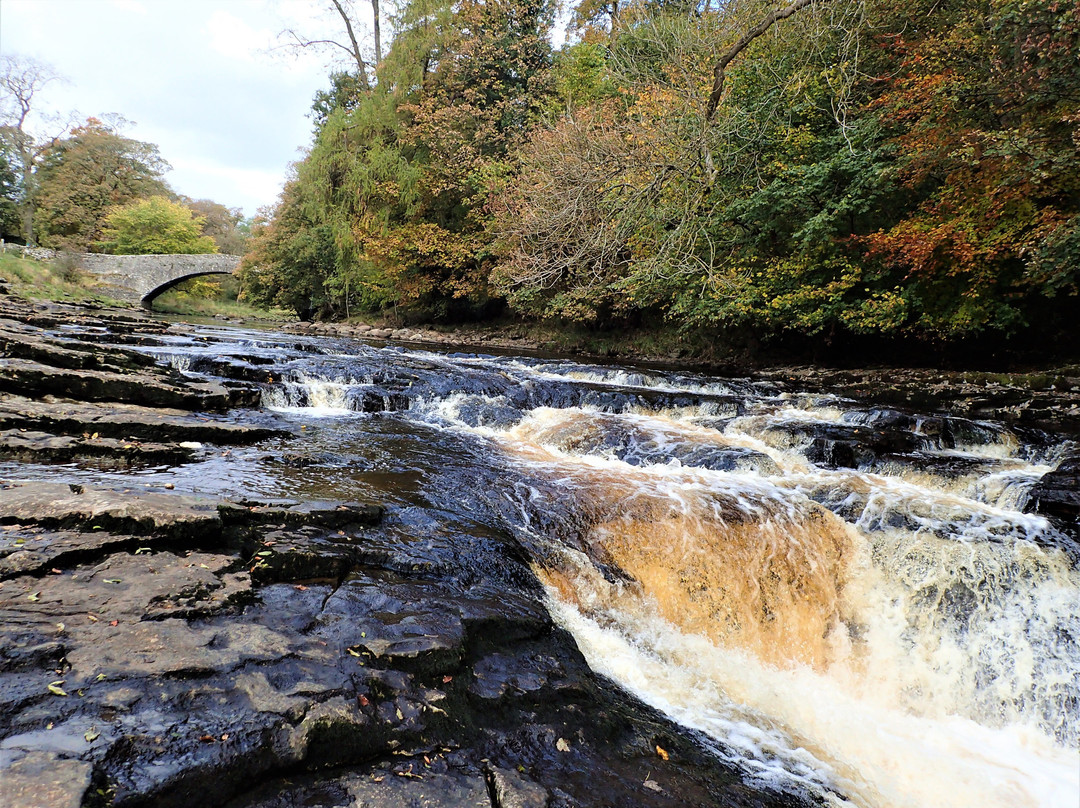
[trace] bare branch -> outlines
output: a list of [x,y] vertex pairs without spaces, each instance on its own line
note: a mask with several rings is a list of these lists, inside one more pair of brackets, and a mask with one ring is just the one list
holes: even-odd
[[357,64],[360,74],[366,74],[367,65],[361,54],[357,40],[353,30],[352,23],[340,0],[331,0],[332,3],[343,22],[352,48],[352,53]]
[[748,31],[730,48],[723,54],[715,66],[713,73],[713,82],[706,113],[706,121],[711,121],[722,97],[726,70],[731,61],[735,58],[754,40],[763,34],[777,22],[792,16],[802,9],[813,3],[817,0],[796,0],[787,7],[773,11]]

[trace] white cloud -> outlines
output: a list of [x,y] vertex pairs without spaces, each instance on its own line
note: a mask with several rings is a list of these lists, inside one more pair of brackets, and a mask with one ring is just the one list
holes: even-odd
[[327,85],[325,59],[307,51],[296,59],[270,52],[278,31],[291,25],[318,33],[310,18],[320,3],[271,0],[0,0],[4,11],[0,52],[18,52],[50,63],[71,79],[67,85],[50,84],[40,98],[39,112],[79,110],[82,117],[116,111],[135,123],[124,134],[159,145],[161,155],[175,167],[167,179],[178,193],[244,209],[247,215],[276,199],[290,164],[310,142],[311,123],[307,116],[315,92]]
[[146,15],[148,12],[144,4],[138,0],[111,0],[111,4],[118,9],[122,11]]
[[[208,198],[230,207],[243,207],[248,215],[254,214],[256,207],[276,200],[284,181],[283,172],[260,169],[242,169],[221,163],[211,158],[197,157],[181,157],[171,161],[173,167],[168,178],[170,184],[180,192],[196,198]],[[263,200],[257,204],[253,204],[253,200]]]
[[268,43],[273,40],[274,34],[267,29],[255,29],[244,20],[225,10],[217,9],[210,16],[205,30],[209,37],[210,48],[228,58],[251,62],[256,62],[260,60]]

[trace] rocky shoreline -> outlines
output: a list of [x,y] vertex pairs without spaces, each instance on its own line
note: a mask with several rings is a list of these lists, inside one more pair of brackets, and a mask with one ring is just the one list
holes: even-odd
[[[139,488],[71,481],[61,472],[79,468],[90,481],[94,470],[182,467],[207,454],[273,440],[286,447],[302,435],[243,415],[259,402],[264,373],[256,360],[214,359],[215,382],[198,381],[154,360],[146,349],[192,331],[122,309],[38,303],[0,295],[0,460],[35,468],[32,478],[0,479],[0,804],[6,806],[217,806],[265,808],[299,805],[560,806],[802,806],[806,798],[752,786],[703,750],[695,736],[591,673],[571,637],[552,623],[526,553],[509,535],[458,536],[442,546],[420,526],[398,523],[377,503],[198,498],[180,493],[160,473]],[[1022,427],[1076,430],[1078,399],[1075,386],[1040,397],[994,380],[972,380],[963,388],[941,373],[931,385],[925,372],[878,373],[789,368],[757,374],[780,390],[826,390],[879,401],[892,399],[955,415],[1000,417]],[[821,463],[854,467],[867,457],[906,456],[887,425],[832,427],[812,438]],[[1080,459],[1074,452],[1036,486],[1030,505],[1080,541]],[[321,329],[331,336],[433,342],[423,333],[384,334]],[[942,418],[943,429],[959,429],[962,421]]]
[[525,555],[509,536],[475,536],[470,546],[419,559],[405,527],[387,521],[380,503],[213,500],[183,495],[159,480],[136,489],[50,479],[43,469],[86,470],[182,464],[205,452],[295,435],[246,422],[233,411],[257,403],[261,390],[255,381],[196,382],[135,349],[168,337],[171,326],[124,310],[35,303],[0,296],[0,459],[32,464],[38,479],[0,479],[0,803],[7,808],[98,806],[223,806],[254,808],[297,805],[564,806],[793,806],[807,804],[799,797],[752,787],[703,750],[689,733],[591,673],[570,636],[553,624]]

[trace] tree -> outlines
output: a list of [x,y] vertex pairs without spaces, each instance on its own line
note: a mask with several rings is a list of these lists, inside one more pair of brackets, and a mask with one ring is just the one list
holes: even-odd
[[306,211],[302,185],[295,176],[286,182],[279,201],[273,210],[261,210],[254,223],[250,249],[244,257],[238,272],[242,287],[241,298],[253,304],[269,308],[279,307],[294,310],[302,319],[308,319],[327,306],[326,280],[334,271],[337,250],[329,227],[323,222],[313,221]]
[[99,241],[105,217],[111,209],[144,198],[173,195],[162,176],[169,167],[159,154],[156,146],[122,136],[117,129],[126,122],[115,116],[108,123],[94,117],[72,130],[69,136],[52,144],[42,155],[37,173],[38,191],[38,237],[43,246],[86,251]]
[[14,237],[19,238],[22,231],[22,224],[19,213],[20,191],[18,176],[14,167],[17,163],[9,152],[3,148],[0,141],[0,238],[6,241]]
[[193,200],[186,197],[180,197],[179,201],[203,220],[201,235],[211,237],[220,252],[233,255],[243,255],[246,250],[250,229],[243,216],[242,210],[238,208],[230,208],[208,199]]
[[22,236],[26,244],[35,244],[34,218],[37,189],[34,174],[37,162],[43,152],[51,146],[55,138],[35,139],[28,128],[28,122],[35,105],[35,98],[46,85],[60,78],[51,66],[28,57],[5,55],[0,57],[0,144],[3,148],[6,166],[17,173],[12,189],[11,201],[16,205],[21,222]]
[[100,246],[105,252],[116,254],[194,254],[217,253],[217,248],[212,238],[200,234],[205,220],[186,207],[162,197],[154,197],[111,209],[105,219]]
[[357,16],[353,0],[326,0],[322,5],[327,13],[341,28],[339,34],[315,38],[293,28],[284,29],[278,37],[285,40],[285,47],[293,49],[314,49],[326,51],[336,55],[347,54],[350,69],[344,72],[353,74],[364,90],[370,89],[371,83],[369,76],[372,68],[377,68],[382,61],[381,10],[379,0],[370,0],[373,14],[374,65],[365,58],[357,33]]

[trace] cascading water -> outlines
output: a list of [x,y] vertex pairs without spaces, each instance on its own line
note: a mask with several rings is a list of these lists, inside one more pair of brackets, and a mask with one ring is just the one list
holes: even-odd
[[[319,355],[278,357],[263,403],[282,418],[307,419],[309,440],[325,464],[339,463],[342,486],[362,477],[341,459],[388,434],[411,435],[413,449],[396,450],[395,468],[420,467],[424,482],[412,492],[431,508],[512,532],[530,553],[556,620],[573,634],[592,667],[694,730],[717,756],[742,768],[747,779],[810,796],[825,804],[893,808],[937,806],[1074,808],[1080,794],[1077,754],[1080,737],[1080,584],[1075,545],[1041,517],[1022,512],[1029,490],[1059,459],[1063,441],[1034,442],[996,424],[868,409],[831,397],[790,395],[750,382],[524,359],[432,354],[352,345]],[[466,465],[431,458],[463,450],[470,452]],[[370,447],[368,463],[384,463]]]

